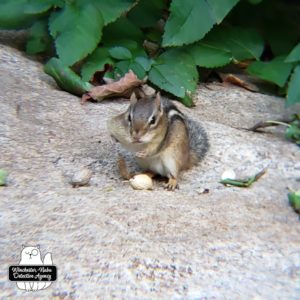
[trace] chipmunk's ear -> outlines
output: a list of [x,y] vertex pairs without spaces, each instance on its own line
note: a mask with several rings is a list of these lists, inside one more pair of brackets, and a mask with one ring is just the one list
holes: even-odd
[[131,95],[130,100],[130,104],[133,105],[137,102],[137,98],[135,93],[134,91]]
[[162,104],[161,99],[160,92],[157,92],[155,99],[155,104],[158,110],[161,111],[162,109]]

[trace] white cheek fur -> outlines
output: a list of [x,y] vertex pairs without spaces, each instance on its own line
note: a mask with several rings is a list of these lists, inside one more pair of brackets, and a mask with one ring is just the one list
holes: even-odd
[[151,133],[147,132],[141,139],[142,142],[144,143],[148,143],[152,141],[154,137],[154,133]]

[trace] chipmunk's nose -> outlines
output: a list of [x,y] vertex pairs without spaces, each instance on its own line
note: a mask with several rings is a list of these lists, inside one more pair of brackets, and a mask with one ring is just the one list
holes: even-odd
[[140,131],[134,131],[132,135],[133,141],[138,143],[141,142],[141,137],[142,135]]
[[140,137],[134,136],[133,137],[133,141],[139,143],[141,142]]

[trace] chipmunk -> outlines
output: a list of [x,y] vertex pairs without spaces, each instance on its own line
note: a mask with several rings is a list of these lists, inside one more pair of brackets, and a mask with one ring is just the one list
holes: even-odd
[[145,97],[138,100],[134,92],[130,99],[130,104],[127,110],[123,113],[109,120],[108,125],[108,129],[113,138],[120,142],[124,148],[134,153],[140,167],[154,174],[158,174],[169,179],[165,187],[169,190],[173,190],[178,187],[178,178],[181,171],[188,169],[204,158],[209,146],[207,135],[205,131],[200,124],[188,118],[169,100],[161,97],[159,92],[154,98]]

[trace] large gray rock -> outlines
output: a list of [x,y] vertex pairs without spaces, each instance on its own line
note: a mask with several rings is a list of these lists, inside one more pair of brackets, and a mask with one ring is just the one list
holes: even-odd
[[[154,191],[135,191],[119,177],[115,160],[121,148],[111,143],[106,128],[107,119],[124,110],[127,105],[127,100],[114,100],[80,105],[79,98],[58,89],[54,81],[43,72],[41,64],[15,49],[2,45],[0,49],[0,99],[1,103],[0,128],[1,157],[0,166],[9,172],[8,186],[0,188],[0,240],[1,246],[0,295],[1,299],[34,298],[81,299],[112,298],[147,299],[151,298],[178,299],[300,299],[300,226],[299,219],[287,202],[288,189],[299,189],[300,169],[300,149],[285,139],[280,129],[263,135],[242,130],[261,120],[281,118],[286,112],[281,98],[252,93],[236,87],[225,87],[214,84],[199,87],[195,109],[182,109],[194,118],[202,121],[210,136],[211,148],[206,159],[197,167],[185,173],[180,182],[180,189],[175,192],[164,191],[161,182],[156,182]],[[42,255],[50,251],[58,270],[58,279],[47,290],[36,292],[21,291],[7,277],[8,266],[19,262],[22,244],[29,245],[41,244]],[[240,176],[252,175],[267,166],[268,172],[251,187],[246,189],[223,186],[218,182],[223,171],[231,167]],[[94,173],[89,187],[74,188],[69,184],[70,176],[83,167],[89,167]],[[209,189],[209,194],[200,194],[203,188]],[[130,168],[136,167],[131,160]]]

